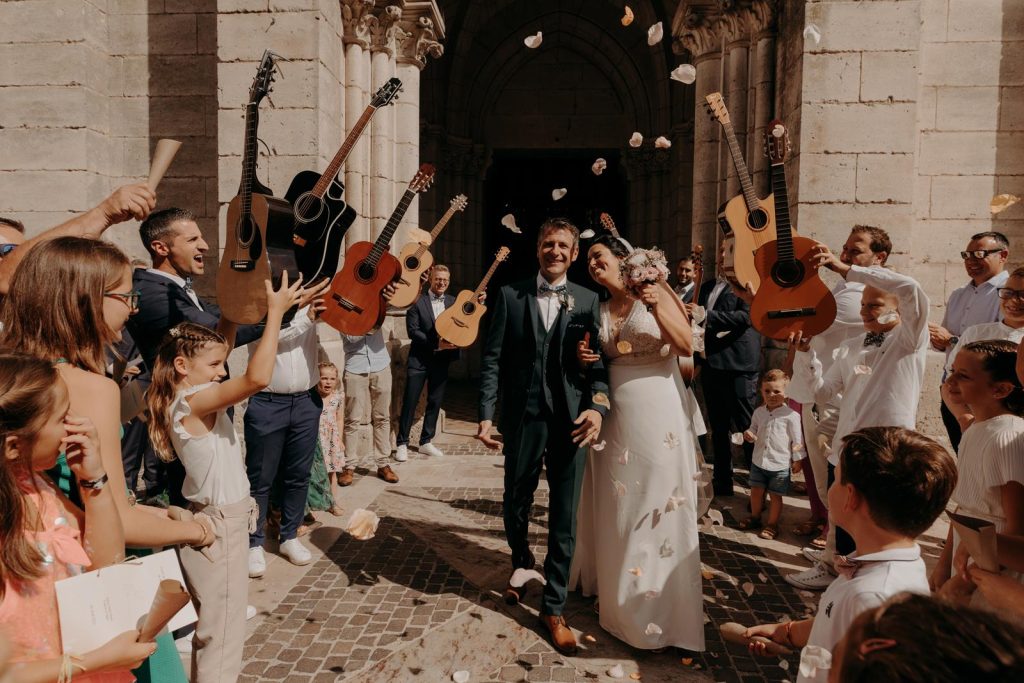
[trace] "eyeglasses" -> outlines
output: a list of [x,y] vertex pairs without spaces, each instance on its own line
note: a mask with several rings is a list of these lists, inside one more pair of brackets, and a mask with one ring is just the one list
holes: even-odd
[[119,299],[131,310],[137,310],[140,293],[138,290],[134,290],[126,293],[114,292],[105,292],[103,296]]
[[1000,299],[1008,300],[1015,299],[1019,301],[1024,301],[1024,290],[1018,290],[1004,287],[1002,288],[997,288],[997,294]]
[[967,251],[960,251],[961,259],[966,260],[972,258],[981,260],[989,255],[1005,251],[1005,249],[1000,248],[998,249],[990,249]]
[[17,247],[20,246],[17,244],[9,243],[0,244],[0,258],[5,257]]

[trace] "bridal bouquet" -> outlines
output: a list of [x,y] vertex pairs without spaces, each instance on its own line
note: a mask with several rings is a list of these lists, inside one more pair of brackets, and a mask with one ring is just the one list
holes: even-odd
[[669,273],[665,254],[659,249],[653,248],[651,249],[636,249],[620,263],[620,269],[625,287],[632,296],[639,299],[642,288],[646,285],[666,281]]

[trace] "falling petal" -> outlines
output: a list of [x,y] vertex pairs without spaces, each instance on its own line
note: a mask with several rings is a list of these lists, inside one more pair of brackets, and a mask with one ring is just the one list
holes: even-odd
[[679,438],[673,433],[669,432],[666,436],[663,442],[666,448],[671,449],[678,447],[680,444]]
[[625,677],[625,673],[623,668],[621,664],[617,664],[609,669],[606,672],[609,677],[616,679],[621,679]]
[[647,41],[649,46],[653,46],[661,42],[663,35],[663,27],[660,21],[650,27],[649,26]]
[[681,663],[686,666],[691,666],[693,663],[693,658],[681,658]]
[[580,233],[580,238],[585,239],[590,239],[594,237],[596,233],[593,229],[588,228]]
[[596,452],[600,452],[604,450],[606,446],[606,441],[602,440],[601,442],[592,444],[591,449]]
[[659,509],[655,508],[652,514],[652,521],[651,528],[654,529],[657,527],[660,522],[662,514]]
[[713,526],[716,523],[724,526],[724,518],[722,512],[718,510],[714,509],[709,509],[706,516],[710,521]]
[[741,587],[744,593],[749,597],[753,595],[755,589],[752,582],[744,582]]
[[621,453],[618,459],[619,464],[624,465],[628,464],[630,452],[628,449],[624,449]]
[[703,615],[703,623],[706,624],[711,623],[711,619],[705,612]]
[[871,375],[872,370],[869,366],[865,365],[858,365],[853,368],[855,375]]
[[567,193],[567,188],[558,188],[553,190],[552,191],[551,196],[554,201],[557,201],[563,198]]
[[744,440],[743,433],[738,432],[731,434],[730,439],[731,443],[735,445],[742,445]]
[[644,593],[644,598],[647,600],[651,600],[656,598],[660,595],[660,591],[654,590],[650,590]]
[[877,322],[884,325],[892,323],[897,321],[899,316],[895,311],[891,311],[881,315],[877,317]]
[[822,36],[819,28],[815,24],[811,23],[806,26],[803,32],[803,36],[805,40],[813,41],[816,47],[819,44]]
[[454,683],[467,683],[470,679],[470,675],[469,671],[464,670],[460,670],[453,673],[451,678]]
[[639,578],[643,576],[643,572],[642,567],[638,566],[629,569],[627,572]]
[[518,588],[523,586],[531,580],[539,581],[542,585],[546,585],[546,578],[535,569],[517,568],[513,573],[508,584],[514,588]]
[[635,526],[633,530],[634,532],[639,530],[644,524],[650,514],[651,513],[645,513],[638,523]]
[[665,507],[665,513],[677,510],[682,507],[686,500],[684,496],[675,495],[678,491],[677,487],[669,497]]
[[802,648],[799,665],[800,676],[809,680],[814,680],[819,669],[826,670],[832,668],[832,653],[828,650],[822,647],[814,645],[808,645]]
[[377,529],[380,520],[376,514],[370,511],[361,508],[353,511],[346,529],[350,535],[359,540],[368,540],[373,538]]
[[624,497],[627,491],[627,488],[625,484],[617,480],[613,480],[613,485],[616,496],[620,498]]
[[715,597],[718,599],[725,599],[725,593],[720,589],[716,589],[715,592]]
[[729,335],[729,331],[725,330],[727,331],[721,331],[717,333],[716,334],[716,338],[723,338]]
[[504,216],[501,220],[501,224],[512,232],[517,234],[521,234],[521,230],[516,224],[515,216],[510,213]]
[[696,68],[691,64],[681,64],[674,69],[671,73],[671,77],[672,79],[685,84],[693,84],[696,79]]
[[624,15],[621,19],[622,26],[630,26],[634,19],[634,14],[631,8],[627,4],[624,8]]
[[655,141],[655,147],[659,149],[669,149],[672,145],[671,141],[663,136],[659,136]]
[[641,146],[643,142],[643,135],[639,132],[634,132],[631,137],[629,141],[629,145],[634,148],[637,148]]
[[789,667],[789,663],[788,661],[783,659],[784,660],[780,660],[778,666],[785,671],[788,671]]
[[665,539],[661,545],[659,551],[660,557],[665,558],[669,558],[674,554],[674,550],[670,543],[668,539]]
[[662,631],[661,627],[654,623],[649,623],[645,630],[646,635],[661,635]]
[[768,577],[762,572],[761,571],[758,575],[759,580],[763,583],[767,583],[768,579]]
[[701,573],[704,580],[710,580],[714,578],[715,574],[714,570],[713,570],[706,565],[702,563],[701,566]]
[[640,680],[642,676],[639,672],[634,672],[629,675],[630,680]]
[[993,215],[1000,213],[1022,199],[1014,194],[1000,194],[993,197],[990,203],[990,210]]
[[631,343],[625,340],[621,340],[616,343],[616,348],[618,352],[622,355],[629,355],[632,351],[632,347]]
[[541,45],[543,39],[543,35],[541,31],[536,32],[538,33],[528,37],[524,41],[525,45],[529,48],[534,49]]
[[780,139],[782,138],[786,131],[784,126],[780,124],[776,124],[772,129],[771,133],[773,137]]
[[603,158],[597,158],[593,163],[591,169],[594,174],[599,176],[606,170],[607,166],[607,161]]

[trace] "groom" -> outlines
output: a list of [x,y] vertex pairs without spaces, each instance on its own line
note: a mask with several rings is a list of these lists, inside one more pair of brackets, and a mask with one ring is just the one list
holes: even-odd
[[[499,428],[504,437],[505,468],[503,510],[506,536],[511,549],[513,569],[534,569],[535,559],[529,548],[528,529],[531,508],[543,463],[550,491],[547,556],[544,565],[546,580],[540,614],[556,648],[565,654],[576,653],[576,640],[561,614],[566,600],[568,575],[575,544],[577,510],[585,461],[585,447],[597,439],[604,414],[609,410],[607,372],[600,360],[584,369],[576,359],[577,345],[588,335],[596,341],[600,319],[598,296],[591,291],[567,281],[566,271],[579,254],[579,234],[576,227],[566,219],[549,219],[540,228],[537,253],[540,269],[538,276],[502,288],[497,297],[482,359],[478,439],[494,450],[501,444],[490,436],[499,384],[504,388]],[[525,587],[508,586],[505,592],[506,603],[516,605],[525,594]]]

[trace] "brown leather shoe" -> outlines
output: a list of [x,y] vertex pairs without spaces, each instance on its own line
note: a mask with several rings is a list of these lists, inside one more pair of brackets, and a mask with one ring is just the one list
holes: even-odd
[[343,469],[342,472],[338,473],[337,482],[339,486],[344,487],[352,485],[353,481],[353,470],[349,469]]
[[378,468],[377,473],[377,477],[388,483],[398,483],[399,479],[390,466],[386,465],[386,466]]
[[573,655],[577,654],[577,643],[574,635],[567,625],[565,619],[561,616],[547,615],[541,614],[540,619],[549,632],[552,643],[557,650],[563,654],[568,655]]

